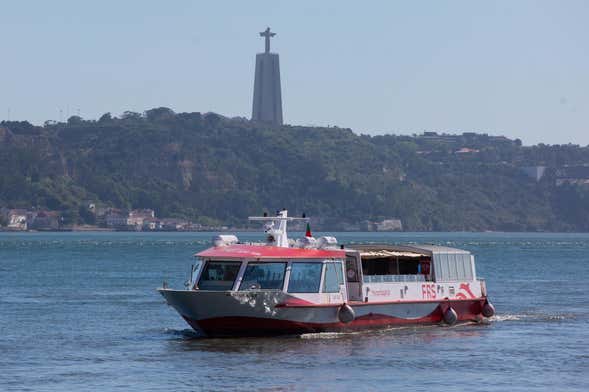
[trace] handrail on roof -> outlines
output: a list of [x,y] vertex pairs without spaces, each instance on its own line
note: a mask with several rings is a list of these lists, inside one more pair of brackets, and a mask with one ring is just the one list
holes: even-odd
[[[265,221],[266,223],[264,229],[271,239],[270,243],[276,246],[288,248],[289,247],[287,231],[287,222],[299,220],[308,221],[309,219],[305,217],[289,217],[286,209],[277,212],[277,216],[269,216],[255,217],[257,216],[248,217],[248,220],[253,221]],[[279,224],[278,228],[275,227],[275,223]]]

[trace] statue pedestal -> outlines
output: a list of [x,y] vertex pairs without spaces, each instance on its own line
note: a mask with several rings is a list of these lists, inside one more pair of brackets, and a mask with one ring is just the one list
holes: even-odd
[[252,120],[275,125],[282,125],[283,121],[282,114],[281,87],[280,79],[279,58],[278,54],[274,53],[258,53],[256,57]]

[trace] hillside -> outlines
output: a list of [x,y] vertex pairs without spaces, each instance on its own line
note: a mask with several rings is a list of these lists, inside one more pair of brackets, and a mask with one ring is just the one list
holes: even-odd
[[[35,207],[61,211],[64,223],[84,223],[90,220],[86,208],[89,202],[121,208],[153,208],[159,216],[184,217],[199,222],[244,225],[246,216],[285,207],[292,211],[322,218],[319,226],[332,229],[355,228],[363,221],[400,218],[406,230],[589,231],[589,193],[587,186],[571,181],[558,181],[560,168],[589,163],[589,148],[572,145],[523,147],[519,141],[473,134],[451,136],[428,133],[418,137],[357,135],[348,129],[287,126],[274,130],[242,119],[228,119],[215,114],[177,113],[158,107],[142,114],[127,112],[118,119],[106,114],[97,121],[86,121],[74,115],[65,123],[48,123],[39,128],[26,122],[0,122],[0,207],[19,208]],[[538,181],[523,174],[521,167],[545,165],[548,173]]]

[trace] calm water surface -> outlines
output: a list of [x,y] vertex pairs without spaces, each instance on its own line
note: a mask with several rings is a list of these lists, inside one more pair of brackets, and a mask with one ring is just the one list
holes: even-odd
[[[165,280],[178,288],[187,279],[193,253],[208,246],[211,233],[73,233],[22,234],[0,233],[0,390],[70,391],[77,390],[140,390],[144,391],[243,390],[291,391],[306,390],[358,390],[589,391],[589,313],[587,277],[589,273],[589,234],[424,233],[344,233],[337,235],[340,242],[434,243],[468,249],[477,255],[477,274],[487,279],[488,292],[499,313],[489,324],[454,327],[410,328],[351,334],[313,334],[296,337],[241,339],[199,339],[154,290]],[[256,234],[243,234],[244,240],[257,238]]]

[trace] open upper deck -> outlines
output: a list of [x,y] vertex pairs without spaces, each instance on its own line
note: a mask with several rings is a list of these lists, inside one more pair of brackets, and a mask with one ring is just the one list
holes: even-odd
[[392,281],[405,280],[411,277],[417,280],[432,280],[437,282],[458,281],[462,280],[467,281],[476,280],[476,274],[474,258],[469,251],[460,249],[436,245],[410,245],[367,244],[363,245],[353,245],[347,250],[348,254],[357,254],[362,260],[364,275],[368,281],[382,281],[387,279]]

